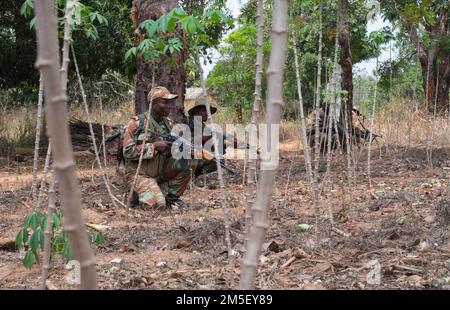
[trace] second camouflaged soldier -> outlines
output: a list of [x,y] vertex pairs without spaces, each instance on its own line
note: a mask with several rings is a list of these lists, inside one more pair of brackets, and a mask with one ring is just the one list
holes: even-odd
[[[128,194],[138,166],[140,154],[143,147],[144,149],[142,164],[139,173],[134,189],[132,200],[132,207],[140,206],[144,208],[163,208],[175,206],[184,207],[184,203],[180,198],[186,189],[189,183],[191,175],[191,169],[171,156],[171,150],[172,142],[164,141],[154,134],[155,132],[159,134],[166,135],[171,132],[172,126],[168,116],[178,95],[172,94],[165,88],[159,86],[151,89],[148,95],[148,101],[151,105],[151,116],[148,121],[146,114],[134,116],[128,125],[124,136],[123,145],[123,152],[126,162],[126,178],[128,187],[127,192]],[[147,137],[145,145],[143,144],[144,136],[145,123],[149,121]]]

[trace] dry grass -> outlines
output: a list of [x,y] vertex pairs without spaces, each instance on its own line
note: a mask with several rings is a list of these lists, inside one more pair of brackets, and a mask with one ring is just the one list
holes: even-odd
[[[389,105],[378,113],[375,118],[373,132],[382,135],[385,143],[393,145],[408,147],[426,145],[432,142],[433,147],[444,147],[450,145],[450,119],[445,116],[437,116],[434,120],[432,115],[428,115],[419,110],[417,112],[409,101],[399,100]],[[366,120],[367,128],[371,121]],[[434,133],[432,133],[434,126]]]
[[33,144],[36,118],[36,109],[32,108],[17,108],[13,110],[7,109],[2,110],[0,116],[0,151],[6,151],[10,148],[14,147],[25,147]]
[[[379,111],[375,118],[373,132],[383,136],[382,143],[406,147],[430,145],[431,133],[434,126],[433,147],[445,147],[450,145],[450,118],[442,116],[438,117],[434,120],[429,116],[420,111],[415,111],[411,103],[404,100],[398,100]],[[36,116],[36,107],[27,107],[29,108],[3,109],[0,115],[0,153],[6,153],[8,148],[19,147],[33,147]],[[90,111],[93,122],[102,123],[106,125],[123,124],[127,123],[134,112],[133,97],[119,104],[108,105],[108,102],[103,102],[104,109],[102,114],[99,101],[91,102]],[[280,128],[280,142],[299,141],[299,121],[284,121]],[[234,110],[230,108],[221,108],[214,116],[214,121],[225,128],[225,124],[234,122]],[[70,105],[69,117],[86,120],[85,112],[81,103],[75,102]],[[365,118],[365,124],[368,129],[370,123],[370,118]]]

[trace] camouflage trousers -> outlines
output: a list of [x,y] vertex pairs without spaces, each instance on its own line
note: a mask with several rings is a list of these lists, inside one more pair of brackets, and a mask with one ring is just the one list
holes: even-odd
[[[165,198],[169,193],[178,197],[183,195],[190,181],[192,169],[186,170],[181,169],[178,161],[171,158],[169,158],[164,170],[160,175],[153,177],[143,174],[138,175],[134,188],[134,192],[138,195],[139,205],[145,208],[166,208],[166,203]],[[126,173],[127,189],[127,195],[129,192],[136,172],[132,170]]]

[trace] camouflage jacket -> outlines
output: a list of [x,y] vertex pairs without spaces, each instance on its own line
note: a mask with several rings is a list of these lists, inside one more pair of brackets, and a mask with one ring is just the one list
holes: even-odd
[[[123,142],[123,154],[126,159],[126,170],[128,173],[134,171],[137,167],[142,147],[144,150],[142,164],[140,173],[154,177],[160,174],[163,169],[165,161],[170,157],[170,149],[163,152],[158,152],[154,147],[153,142],[158,140],[159,138],[148,132],[145,145],[143,143],[145,126],[147,119],[146,115],[142,114],[141,115],[132,117],[125,131]],[[165,118],[158,123],[152,117],[148,126],[149,131],[156,132],[160,134],[169,134],[172,128],[172,125],[169,119]]]

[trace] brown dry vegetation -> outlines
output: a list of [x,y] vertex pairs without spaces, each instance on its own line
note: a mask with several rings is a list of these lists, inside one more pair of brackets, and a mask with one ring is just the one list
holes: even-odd
[[[335,151],[332,164],[332,206],[337,226],[344,234],[332,231],[327,218],[327,207],[324,199],[325,193],[321,193],[321,232],[320,247],[316,242],[313,228],[302,230],[297,224],[314,224],[314,216],[296,123],[285,123],[282,128],[281,158],[270,215],[271,220],[260,266],[257,287],[273,289],[418,289],[428,288],[450,289],[450,126],[447,118],[438,119],[435,124],[432,166],[427,163],[426,149],[432,126],[420,112],[414,113],[403,108],[392,111],[380,111],[373,131],[384,136],[375,143],[372,152],[372,191],[368,190],[366,174],[367,148],[354,151],[357,161],[355,185],[350,190],[346,188],[346,158]],[[92,154],[80,152],[76,157],[83,195],[85,222],[92,224],[99,224],[108,226],[103,232],[106,244],[94,247],[100,288],[109,289],[212,289],[228,287],[227,280],[232,273],[232,288],[237,286],[243,252],[245,199],[242,173],[235,177],[226,176],[225,182],[231,217],[231,240],[237,256],[234,270],[229,270],[218,184],[215,174],[207,175],[205,187],[203,177],[198,180],[192,194],[193,205],[183,212],[158,212],[127,210],[113,207],[97,170],[91,175]],[[14,238],[24,219],[34,209],[30,202],[31,156],[25,164],[2,160],[0,171],[0,235],[2,239]],[[10,248],[0,250],[0,288],[38,288],[40,265],[28,270],[22,266],[23,253]],[[130,115],[129,105],[106,111],[103,118],[95,107],[94,121],[105,120],[109,125],[126,121]],[[66,271],[60,258],[56,256],[49,276],[52,283],[60,288],[71,288],[65,281]],[[376,259],[381,264],[382,276],[380,285],[369,285],[366,280],[369,270],[365,264]],[[242,172],[243,162],[230,159],[229,163]],[[120,197],[124,194],[117,181],[113,192]],[[72,114],[81,117],[81,109],[72,108]],[[325,163],[320,163],[320,177],[324,177]],[[183,198],[187,203],[191,200],[189,190]],[[113,177],[113,164],[111,160],[109,176]]]

